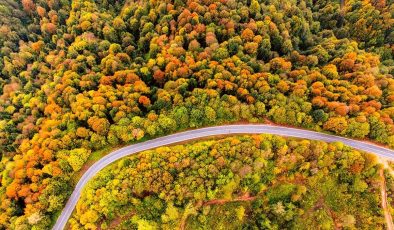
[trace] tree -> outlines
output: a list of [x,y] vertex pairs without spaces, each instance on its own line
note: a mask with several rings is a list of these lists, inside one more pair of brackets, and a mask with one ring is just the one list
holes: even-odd
[[41,219],[42,220],[43,217],[41,213],[40,212],[36,212],[34,213],[28,217],[28,222],[30,225],[34,225],[38,223]]
[[255,104],[256,110],[256,114],[257,116],[261,116],[265,114],[266,113],[265,104],[259,101],[258,100]]
[[205,109],[205,114],[206,122],[207,124],[211,124],[215,123],[216,119],[216,113],[214,109],[208,106],[206,106]]
[[200,127],[202,125],[203,117],[204,116],[202,111],[198,109],[193,109],[191,110],[190,119],[190,127]]
[[276,73],[279,73],[286,72],[290,71],[292,66],[291,62],[286,61],[285,59],[281,58],[277,57],[279,58],[275,58],[270,61],[270,66],[272,70]]
[[177,122],[178,129],[179,128],[184,128],[188,126],[189,124],[189,116],[188,111],[186,107],[182,106],[183,107],[176,108],[174,111],[174,118]]
[[260,17],[261,9],[259,2],[257,0],[253,0],[251,1],[250,10],[251,12],[254,17],[257,18],[259,15]]
[[370,130],[370,126],[368,122],[358,122],[354,119],[350,119],[349,122],[349,123],[346,133],[352,137],[361,138],[367,137],[366,136],[369,134]]
[[87,149],[81,148],[77,149],[70,150],[69,153],[68,151],[69,156],[67,159],[68,162],[74,171],[79,171],[90,155],[90,153]]
[[138,102],[144,106],[145,107],[149,107],[151,104],[150,99],[148,97],[144,96],[140,96]]
[[102,135],[106,135],[109,129],[110,124],[107,119],[103,118],[100,118],[95,116],[88,119],[88,123],[89,125],[92,129],[94,131],[98,134]]
[[254,33],[251,29],[247,28],[244,30],[243,31],[241,35],[241,38],[246,41],[252,41],[254,37]]
[[369,137],[376,140],[384,142],[388,137],[387,126],[375,116],[370,116],[369,119],[370,128]]
[[171,118],[166,116],[162,114],[161,114],[158,119],[158,122],[163,129],[164,130],[167,132],[171,132],[176,130],[176,121]]
[[32,13],[35,8],[35,5],[33,1],[31,0],[22,0],[23,9],[28,13]]
[[281,80],[277,85],[278,90],[283,93],[286,93],[290,88],[286,81]]
[[55,33],[57,28],[56,25],[50,22],[48,23],[46,23],[41,26],[41,31],[44,33],[50,34],[51,35]]
[[312,115],[313,119],[317,122],[326,122],[329,116],[329,115],[324,112],[324,110],[320,109],[316,110],[315,109],[312,113]]
[[324,124],[324,129],[327,130],[335,132],[337,134],[343,134],[346,130],[348,126],[348,123],[344,117],[330,117]]

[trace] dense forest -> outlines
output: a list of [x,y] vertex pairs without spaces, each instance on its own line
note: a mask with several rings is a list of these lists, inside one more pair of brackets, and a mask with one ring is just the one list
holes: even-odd
[[0,229],[47,229],[63,206],[72,188],[72,179],[95,151],[185,129],[237,121],[263,122],[267,119],[279,124],[285,124],[357,138],[366,138],[394,147],[394,17],[394,0],[346,0],[342,6],[339,0],[161,0],[132,1],[98,0],[2,0],[0,4],[0,173]]
[[200,141],[192,144],[163,147],[125,158],[107,167],[88,183],[77,206],[75,213],[69,222],[72,229],[108,229],[289,229],[385,229],[381,206],[379,169],[383,166],[378,164],[375,156],[361,153],[339,143],[328,144],[323,142],[291,139],[268,135],[256,135],[254,136],[236,136],[216,140]]

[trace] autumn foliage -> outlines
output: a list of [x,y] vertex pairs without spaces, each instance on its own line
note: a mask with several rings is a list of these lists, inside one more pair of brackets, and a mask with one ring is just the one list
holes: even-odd
[[[267,118],[276,123],[329,132],[345,136],[370,139],[394,147],[394,115],[393,8],[389,1],[349,0],[341,11],[339,1],[283,1],[265,0],[239,1],[173,0],[155,1],[32,0],[0,1],[0,122],[1,184],[0,229],[48,229],[54,216],[63,206],[72,188],[72,180],[83,167],[95,151],[167,134],[184,129],[239,121],[262,122]],[[96,213],[90,212],[84,220],[95,219]]]
[[357,228],[384,228],[383,219],[380,209],[381,201],[379,186],[382,181],[378,174],[380,167],[375,156],[361,153],[339,143],[329,143],[315,141],[290,139],[269,135],[254,135],[228,137],[223,139],[201,141],[190,144],[159,148],[121,159],[103,170],[88,183],[77,205],[76,211],[69,222],[72,229],[113,227],[126,229],[142,225],[148,228],[176,229],[183,225],[188,229],[202,228],[206,229],[223,228],[237,229],[265,227],[275,229],[291,228],[296,229],[318,228],[323,225],[334,229],[336,225]]

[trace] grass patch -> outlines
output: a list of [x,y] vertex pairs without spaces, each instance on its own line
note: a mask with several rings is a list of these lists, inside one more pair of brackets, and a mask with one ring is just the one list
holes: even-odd
[[243,225],[247,219],[247,214],[250,210],[250,202],[236,202],[220,205],[213,205],[207,206],[202,208],[197,215],[193,215],[189,217],[186,223],[186,229],[215,229],[219,230],[238,229],[242,229]]

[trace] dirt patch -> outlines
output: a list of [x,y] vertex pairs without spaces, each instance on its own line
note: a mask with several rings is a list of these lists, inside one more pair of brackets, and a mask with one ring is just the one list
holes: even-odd
[[[201,201],[197,203],[194,207],[195,211],[196,211],[203,206],[214,205],[221,205],[232,202],[237,202],[252,201],[256,199],[258,197],[254,196],[250,196],[250,194],[248,193],[246,193],[241,196],[233,199],[216,199],[204,202]],[[184,230],[185,228],[187,219],[189,215],[184,215],[186,216],[182,217],[179,227],[180,230]]]
[[243,196],[233,199],[229,200],[223,199],[217,199],[208,201],[203,203],[203,206],[212,205],[222,205],[226,203],[233,202],[251,201],[255,200],[258,197],[254,196],[252,197],[248,194],[244,194]]
[[[127,220],[129,218],[130,218],[136,214],[134,213],[136,212],[132,211],[130,212],[125,215],[116,217],[115,219],[110,222],[110,224],[109,224],[107,229],[116,229],[116,227],[120,224],[122,223],[120,222]],[[100,225],[102,224],[98,224],[97,229],[97,230],[101,230],[101,226]]]

